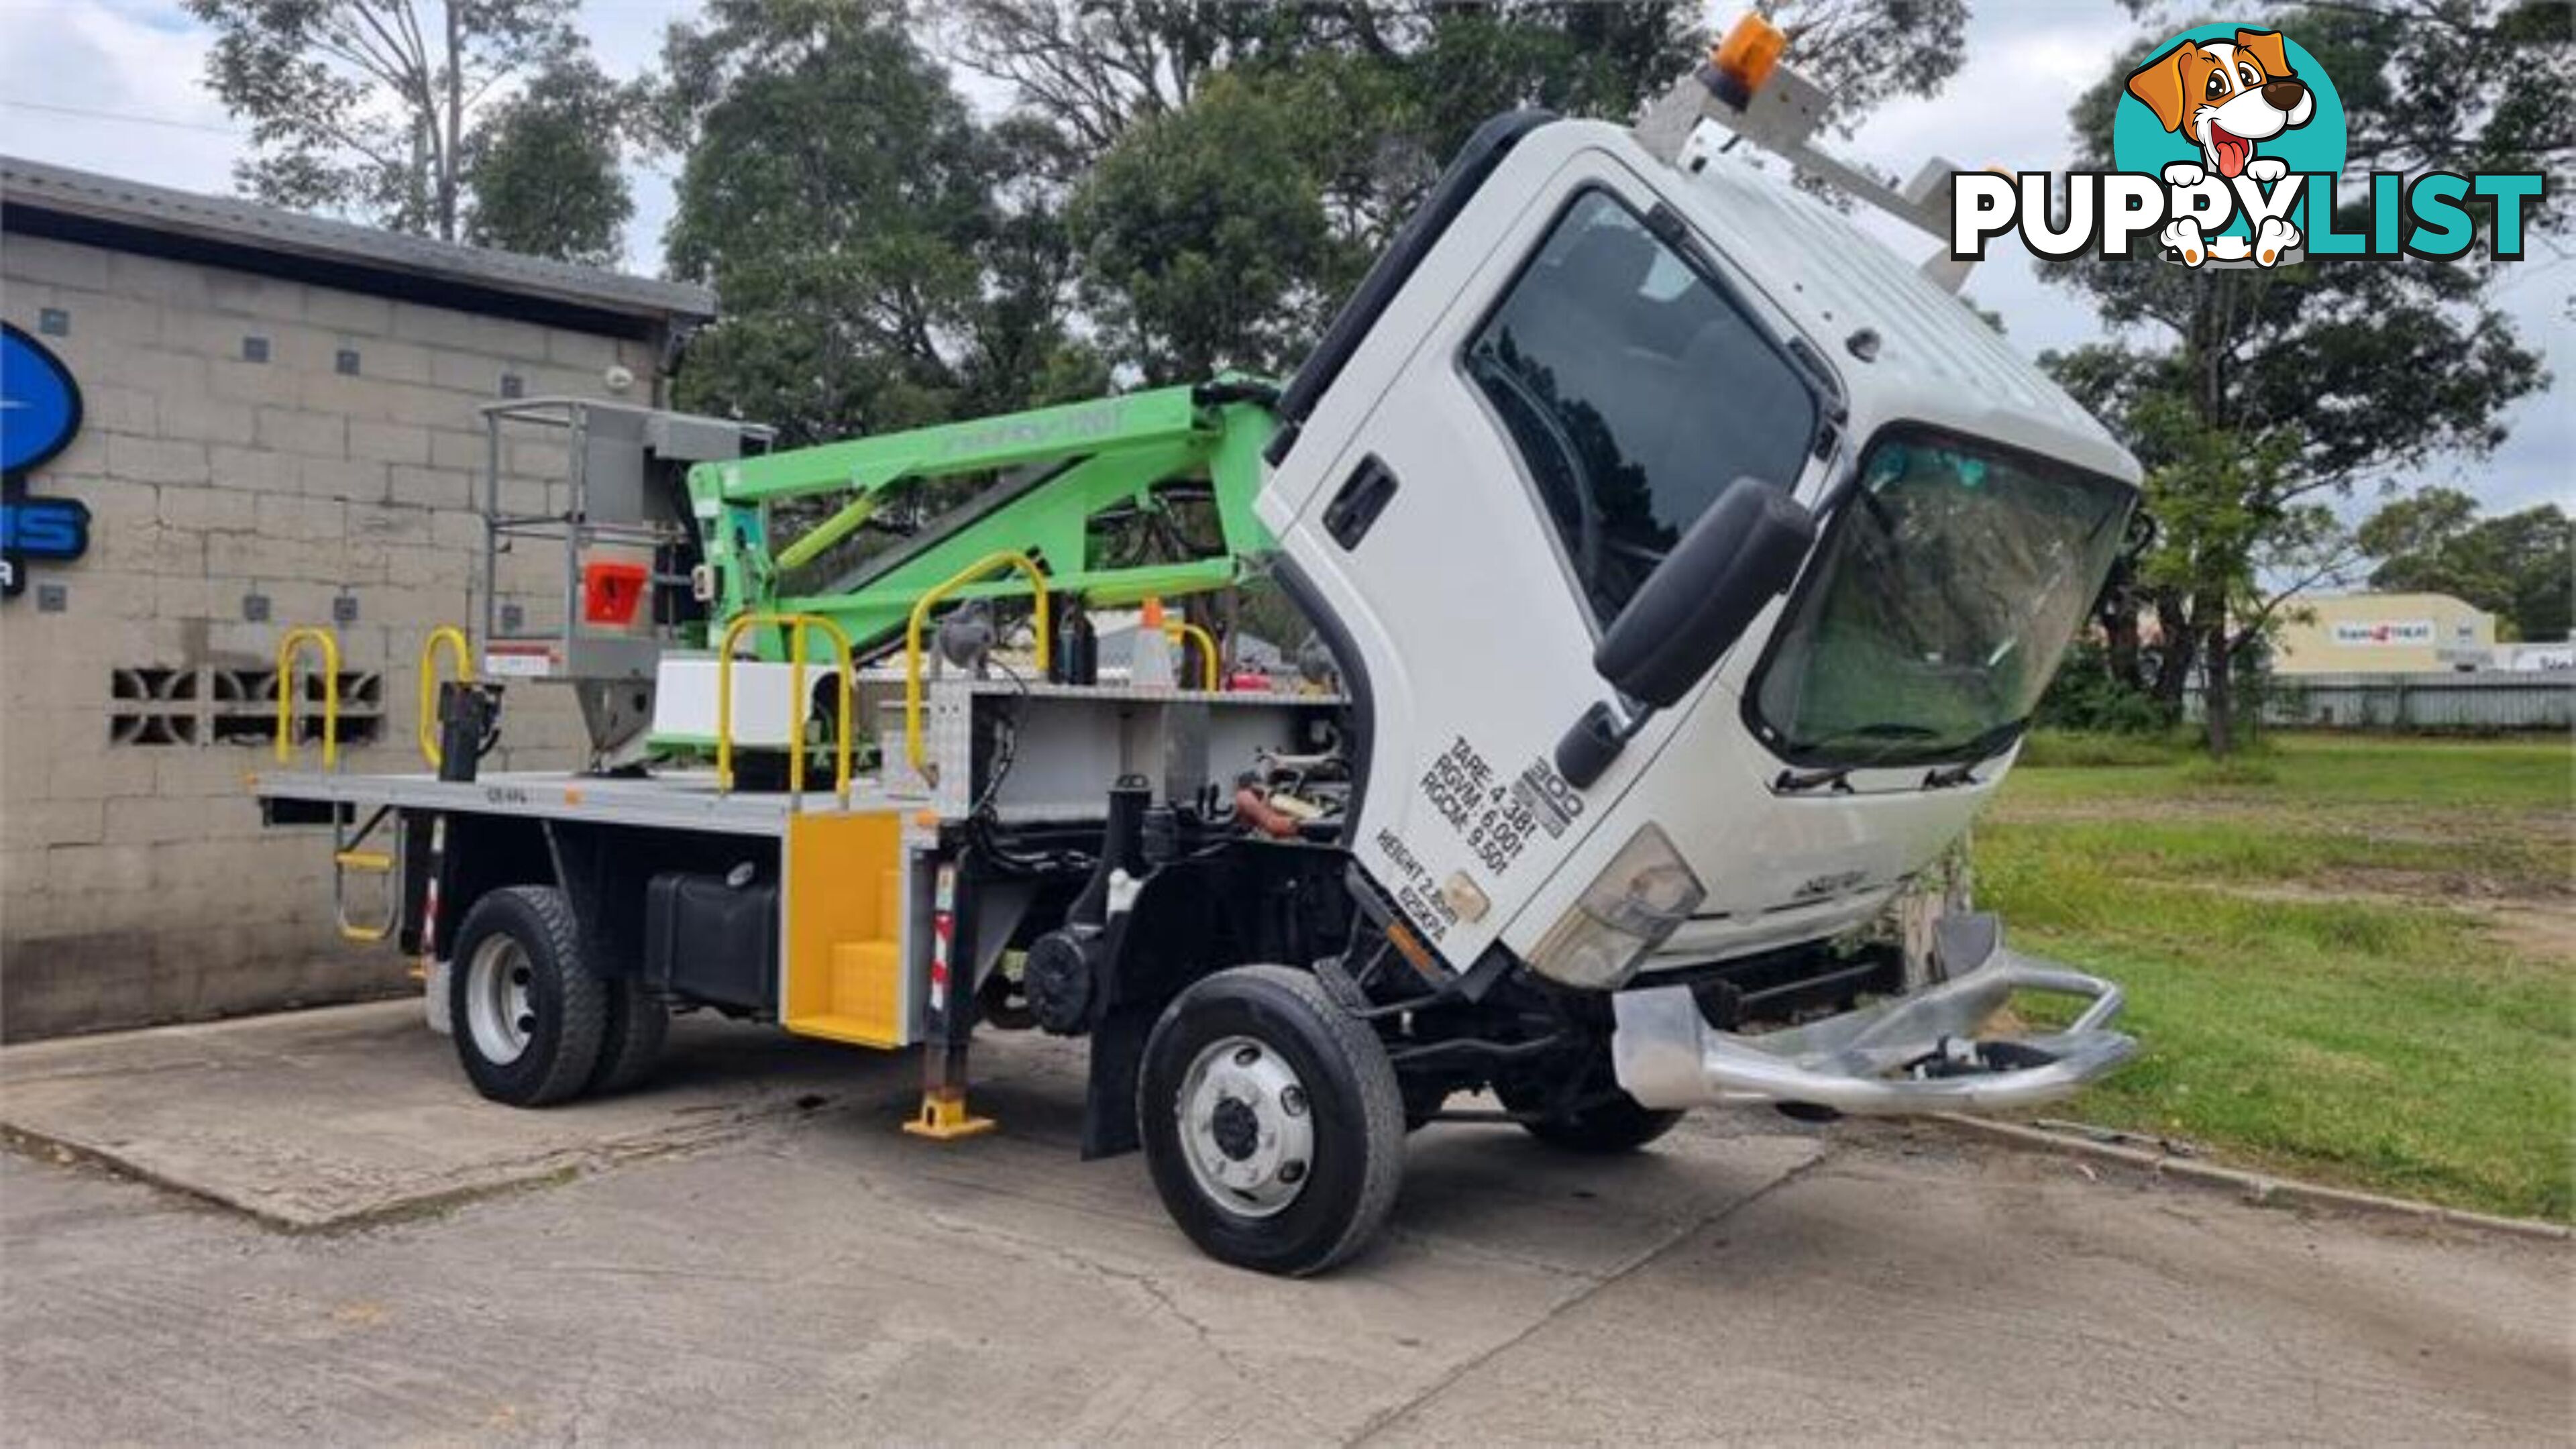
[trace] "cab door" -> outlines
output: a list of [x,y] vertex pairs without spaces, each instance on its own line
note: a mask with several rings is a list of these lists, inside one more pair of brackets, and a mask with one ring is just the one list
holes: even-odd
[[[1359,689],[1368,736],[1353,847],[1361,865],[1453,968],[1468,965],[1558,866],[1673,724],[1660,716],[1588,790],[1573,789],[1552,764],[1557,739],[1609,691],[1590,666],[1598,634],[1700,511],[1740,472],[1794,485],[1812,431],[1814,403],[1803,381],[1732,302],[1643,177],[1651,163],[1612,127],[1561,121],[1533,131],[1477,186],[1318,396],[1263,495],[1260,508]],[[1746,346],[1764,352],[1765,369],[1742,366]]]

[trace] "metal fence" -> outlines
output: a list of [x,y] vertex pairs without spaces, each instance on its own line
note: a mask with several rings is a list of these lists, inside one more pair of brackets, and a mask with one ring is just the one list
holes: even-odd
[[[2263,683],[2262,718],[2270,724],[2330,728],[2402,730],[2566,730],[2576,726],[2576,671],[2479,671],[2390,674],[2332,673],[2269,676]],[[2195,722],[2203,717],[2203,695],[2196,685],[2186,696],[2186,715]]]

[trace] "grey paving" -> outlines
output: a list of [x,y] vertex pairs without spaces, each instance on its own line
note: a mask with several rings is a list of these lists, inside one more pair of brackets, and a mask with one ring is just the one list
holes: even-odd
[[[31,1149],[0,1157],[0,1436],[11,1442],[1336,1442],[2121,1439],[2565,1442],[2571,1431],[2571,1254],[2565,1246],[2299,1218],[1922,1133],[1798,1129],[1764,1116],[1707,1119],[1644,1156],[1608,1163],[1556,1157],[1506,1130],[1441,1126],[1417,1135],[1394,1231],[1380,1248],[1324,1282],[1280,1283],[1205,1262],[1165,1222],[1138,1160],[1077,1161],[1078,1056],[1060,1043],[1001,1041],[980,1055],[1000,1135],[941,1147],[897,1131],[915,1061],[805,1050],[743,1028],[685,1033],[666,1085],[625,1101],[529,1115],[477,1104],[432,1037],[375,1028],[365,1009],[95,1042],[86,1074],[63,1044],[0,1054],[0,1120],[108,1133],[182,1177],[249,1183],[344,1225],[299,1233]],[[357,1163],[350,1195],[296,1186]]]
[[464,1086],[447,1040],[426,1030],[416,998],[224,1022],[28,1044],[0,1051],[0,1125],[110,1160],[118,1166],[289,1228],[323,1228],[396,1215],[444,1200],[552,1181],[571,1173],[722,1139],[761,1119],[848,1087],[854,1057],[828,1045],[693,1017],[675,1024],[676,1045],[650,1092],[586,1103],[577,1111],[496,1112]]

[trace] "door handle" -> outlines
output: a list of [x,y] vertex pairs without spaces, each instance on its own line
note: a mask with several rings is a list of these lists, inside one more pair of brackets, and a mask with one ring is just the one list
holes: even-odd
[[1326,532],[1347,551],[1355,549],[1399,488],[1397,478],[1380,460],[1373,455],[1365,458],[1330,500],[1322,516]]

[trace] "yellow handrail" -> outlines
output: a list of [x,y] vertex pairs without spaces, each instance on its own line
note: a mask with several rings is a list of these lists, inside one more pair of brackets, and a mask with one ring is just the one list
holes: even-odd
[[443,643],[448,646],[459,683],[472,684],[474,676],[470,642],[460,627],[443,625],[431,630],[424,642],[419,662],[417,738],[421,753],[433,772],[443,769],[443,753],[438,744],[435,718],[437,689],[436,658],[438,646]]
[[1043,676],[1050,667],[1049,605],[1045,575],[1027,554],[1002,550],[983,557],[924,593],[913,607],[907,623],[905,647],[905,742],[908,763],[917,774],[924,771],[922,724],[921,632],[932,608],[947,595],[1000,568],[1012,566],[1027,576],[1033,591],[1036,672]]
[[1203,689],[1212,693],[1220,689],[1218,653],[1216,642],[1212,634],[1204,627],[1184,621],[1172,621],[1165,625],[1165,635],[1177,641],[1185,638],[1199,646],[1202,664]]
[[279,642],[276,667],[277,706],[276,759],[281,763],[291,762],[294,752],[294,662],[305,642],[318,643],[323,659],[324,713],[322,758],[325,771],[337,768],[337,747],[339,648],[334,631],[322,626],[301,626],[288,630]]
[[717,777],[719,792],[730,792],[733,783],[732,744],[732,672],[735,649],[743,633],[755,626],[782,626],[787,629],[793,718],[790,737],[789,784],[792,808],[801,806],[805,766],[804,728],[810,705],[806,683],[808,627],[819,627],[832,643],[837,663],[836,796],[845,809],[849,804],[852,779],[853,647],[846,633],[830,619],[810,614],[746,613],[733,620],[723,636],[718,655]]

